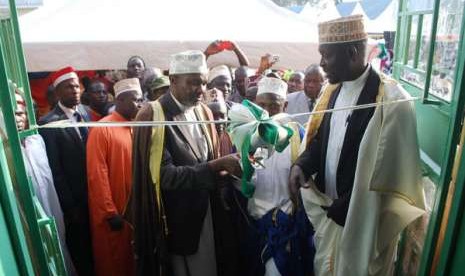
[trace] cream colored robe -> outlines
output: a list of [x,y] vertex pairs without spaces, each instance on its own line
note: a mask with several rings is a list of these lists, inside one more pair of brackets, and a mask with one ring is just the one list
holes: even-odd
[[[328,206],[332,203],[330,198],[318,191],[315,187],[301,190],[305,210],[315,229],[316,254],[314,264],[316,275],[392,275],[394,268],[394,262],[399,234],[410,223],[424,213],[425,207],[421,175],[418,143],[416,129],[416,120],[412,102],[401,102],[377,107],[361,142],[352,194],[345,227],[341,227],[326,216],[326,212],[320,206]],[[378,102],[386,102],[410,98],[408,94],[395,82],[382,77]]]

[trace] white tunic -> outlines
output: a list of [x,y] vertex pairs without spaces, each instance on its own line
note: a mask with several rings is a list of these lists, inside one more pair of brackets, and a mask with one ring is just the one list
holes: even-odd
[[[288,182],[291,164],[291,145],[281,152],[276,151],[268,158],[263,161],[265,168],[256,169],[251,183],[255,186],[255,191],[252,198],[248,201],[248,211],[251,216],[257,220],[274,208],[279,206],[282,211],[288,214],[292,211],[292,205],[288,190]],[[265,264],[265,276],[278,276],[280,275],[273,258],[270,258]]]
[[[325,169],[325,194],[331,198],[334,199],[338,198],[337,191],[337,183],[336,178],[339,160],[349,119],[352,112],[352,110],[343,110],[341,111],[333,112],[331,117],[330,128],[327,150]],[[356,105],[358,99],[365,84],[370,70],[370,66],[369,65],[360,77],[353,81],[343,82],[341,89],[335,103],[334,108],[338,108],[352,106]]]
[[[184,256],[173,254],[170,257],[174,276],[213,276],[217,275],[215,247],[213,223],[210,203],[208,199],[208,205],[206,214],[204,219],[199,241],[198,250],[195,254]],[[187,129],[187,132],[191,135],[190,140],[197,143],[197,145],[202,155],[202,158],[206,160],[208,157],[208,145],[204,134],[202,131],[200,124],[190,124],[188,125],[180,125],[179,128]],[[199,121],[193,107],[187,107],[183,105],[172,95],[173,99],[180,109],[182,113],[174,117],[174,121]]]
[[53,218],[55,222],[61,249],[63,254],[68,275],[76,275],[75,269],[74,267],[66,245],[65,226],[63,216],[63,214],[55,188],[52,173],[49,164],[46,152],[45,143],[40,135],[32,135],[24,138],[24,145],[22,148],[26,169],[31,181],[36,195],[46,215]]
[[[191,139],[196,142],[198,147],[201,152],[203,158],[207,158],[208,154],[208,147],[206,139],[201,129],[200,124],[188,124],[186,125],[180,125],[177,127],[187,129],[189,134],[191,135]],[[195,106],[191,107],[187,107],[178,101],[172,93],[171,95],[174,101],[180,109],[183,112],[173,118],[178,121],[189,121],[193,122],[199,120],[196,115],[194,110]]]
[[291,147],[287,146],[281,153],[276,151],[268,158],[262,161],[265,167],[256,169],[252,179],[252,183],[255,187],[255,191],[252,198],[248,201],[248,210],[250,215],[255,219],[259,219],[269,211],[277,206],[281,206],[281,210],[287,213],[291,212],[291,202],[289,199],[288,182],[291,164]]
[[[315,230],[314,239],[316,251],[314,262],[315,275],[391,275],[394,267],[395,249],[399,236],[403,229],[424,213],[425,208],[421,177],[418,141],[416,131],[416,121],[412,102],[403,102],[377,107],[368,125],[360,145],[358,156],[353,189],[345,226],[341,227],[327,217],[325,211],[320,207],[331,205],[333,200],[325,194],[320,193],[316,187],[301,190],[303,204],[307,214]],[[410,98],[401,86],[390,81],[383,81],[384,95],[381,101],[385,102]]]

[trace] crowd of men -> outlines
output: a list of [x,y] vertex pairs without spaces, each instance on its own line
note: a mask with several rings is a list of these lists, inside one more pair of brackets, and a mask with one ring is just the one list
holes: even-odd
[[[172,54],[167,74],[147,67],[142,57],[133,56],[127,62],[127,77],[113,84],[98,78],[87,80],[82,94],[80,81],[72,66],[61,69],[53,74],[53,90],[58,102],[39,121],[39,125],[65,120],[69,122],[169,122],[150,126],[116,126],[41,128],[40,133],[23,139],[24,157],[38,197],[47,213],[56,220],[68,275],[173,275],[177,276],[252,275],[392,275],[399,233],[412,221],[423,214],[425,206],[420,174],[414,111],[410,102],[383,104],[390,101],[408,99],[406,92],[396,83],[375,70],[366,60],[366,34],[361,16],[352,16],[321,23],[319,29],[321,62],[287,76],[269,69],[277,59],[270,55],[264,56],[258,69],[252,75],[248,60],[237,44],[229,41],[215,41],[203,52],[195,50]],[[285,149],[272,151],[256,166],[251,182],[254,188],[253,196],[245,197],[240,188],[242,171],[241,158],[227,130],[228,110],[246,100],[254,103],[293,132]],[[238,57],[239,66],[234,70],[225,65],[208,68],[206,58],[222,51],[231,51]],[[18,90],[17,129],[27,128],[24,103]],[[354,110],[354,106],[372,103],[381,105]],[[201,122],[215,120],[216,124]]]

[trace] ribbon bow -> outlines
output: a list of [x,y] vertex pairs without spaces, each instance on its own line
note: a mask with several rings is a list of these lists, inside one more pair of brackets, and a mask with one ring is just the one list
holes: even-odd
[[264,147],[281,152],[288,146],[290,137],[293,135],[293,130],[277,121],[275,117],[269,117],[268,112],[257,105],[245,99],[241,104],[237,104],[233,105],[228,113],[228,118],[232,121],[229,125],[227,129],[232,139],[232,142],[238,150],[240,154],[243,173],[241,181],[241,188],[242,192],[245,196],[250,198],[254,192],[254,187],[250,182],[254,172],[254,167],[252,166],[250,158],[259,147]]

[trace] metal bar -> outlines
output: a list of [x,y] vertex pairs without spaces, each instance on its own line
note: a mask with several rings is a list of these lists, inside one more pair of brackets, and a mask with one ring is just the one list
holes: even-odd
[[408,65],[406,65],[402,66],[402,69],[405,70],[410,71],[410,72],[418,74],[422,76],[425,76],[426,73],[423,71],[419,69],[412,67]]
[[[0,135],[0,168],[1,172],[0,177],[0,201],[2,206],[12,242],[15,258],[18,265],[18,269],[21,273],[21,275],[33,275],[34,273],[28,247],[27,248],[26,240],[19,214],[15,196],[13,190],[10,174],[5,154],[3,135]],[[0,79],[0,88],[2,87],[2,83]]]
[[437,24],[439,15],[440,1],[441,0],[435,0],[434,7],[433,20],[431,28],[432,28],[430,40],[430,44],[428,60],[426,66],[426,75],[424,91],[423,98],[423,103],[426,104],[430,104],[430,101],[428,101],[430,84],[431,78],[432,69],[432,65],[433,61],[435,48],[437,29]]
[[[2,106],[8,140],[12,151],[13,152],[12,157],[18,189],[18,193],[21,200],[22,206],[25,212],[25,216],[29,229],[29,234],[31,237],[31,249],[34,253],[35,259],[38,265],[37,269],[40,275],[48,275],[49,273],[46,256],[43,247],[39,228],[32,199],[32,192],[30,189],[29,181],[26,173],[24,161],[22,157],[20,142],[16,127],[16,123],[14,117],[14,110],[11,103],[12,101],[11,93],[0,93],[0,99]],[[10,53],[5,53],[3,45],[1,45],[0,79],[1,85],[4,89],[10,89],[8,82],[8,77],[6,73],[7,68],[5,64],[5,55]],[[12,17],[16,17],[15,0],[10,0],[10,10]]]
[[15,43],[13,30],[12,23],[12,19],[10,16],[10,18],[6,20],[7,34],[6,40],[9,48],[8,51],[10,59],[10,69],[12,74],[11,79],[18,87],[22,86],[20,82],[19,81],[18,63],[17,54],[15,50]]
[[[452,196],[447,198],[452,200],[448,205],[446,201],[446,209],[449,205],[451,207],[444,212],[440,233],[444,233],[444,239],[441,247],[437,247],[436,250],[434,260],[438,260],[436,272],[440,275],[448,275],[450,266],[451,256],[453,256],[455,252],[455,242],[458,237],[462,220],[465,195],[464,189],[465,185],[465,153],[463,150],[465,143],[465,127],[462,125],[462,132],[459,147],[459,151],[454,161],[449,190]],[[435,261],[433,265],[434,268]]]
[[20,139],[23,139],[29,136],[33,135],[38,134],[38,133],[37,129],[26,129],[28,130],[24,130],[20,132],[19,131],[19,135]]
[[46,248],[47,254],[52,262],[52,265],[48,267],[54,270],[56,275],[67,275],[65,266],[64,265],[64,260],[61,248],[54,218],[48,217],[43,208],[37,197],[34,197],[33,199],[38,215],[40,218],[38,221],[39,226],[45,239]]
[[413,67],[416,68],[418,67],[419,58],[420,50],[422,46],[421,40],[423,28],[423,14],[419,15],[418,16],[418,21],[416,39],[416,46],[415,50]]
[[[463,151],[465,137],[465,128],[463,122],[463,116],[465,100],[465,95],[462,93],[465,89],[465,83],[462,81],[465,76],[465,57],[463,52],[465,48],[463,41],[465,34],[465,16],[462,15],[461,29],[459,42],[457,64],[454,79],[454,92],[451,103],[454,109],[457,109],[454,115],[453,126],[454,133],[451,145],[451,155],[449,161],[451,165],[451,175],[448,179],[456,180],[455,184],[456,186],[449,219],[447,223],[447,228],[444,242],[439,254],[439,260],[437,272],[446,275],[450,273],[452,258],[457,253],[455,250],[455,244],[460,233],[460,222],[464,216],[463,211],[465,195],[464,193],[465,181],[464,169],[465,165],[465,151]],[[460,144],[460,153],[454,152],[457,148],[456,144]],[[461,13],[464,14],[465,10],[465,4]],[[462,128],[462,133],[458,130]],[[454,159],[459,157],[459,161]],[[453,168],[454,164],[458,168]]]
[[398,66],[395,65],[399,63],[401,55],[401,53],[400,49],[403,41],[403,36],[401,33],[401,26],[403,21],[405,21],[405,16],[401,15],[402,8],[404,4],[405,0],[400,0],[399,2],[398,11],[397,22],[396,31],[395,44],[394,49],[394,53],[396,53],[394,56],[394,62],[395,60],[393,71],[393,75],[398,78],[400,74]]
[[412,15],[429,14],[433,14],[434,12],[434,10],[426,10],[422,11],[403,11],[398,14],[401,16],[408,16]]
[[64,264],[65,262],[61,248],[60,244],[60,240],[58,236],[58,232],[56,226],[55,220],[53,219],[50,224],[51,230],[52,239],[55,252],[54,257],[55,255],[56,261],[56,266],[55,264],[57,276],[58,275],[62,275],[64,276],[68,275],[67,272],[66,268]]
[[28,116],[29,125],[36,125],[35,111],[34,113],[33,103],[31,95],[31,91],[29,82],[27,74],[27,71],[20,33],[17,12],[16,7],[15,0],[9,0],[10,6],[11,20],[13,29],[16,51],[18,59],[19,70],[20,74],[19,76],[21,81],[20,81],[25,97],[26,104]]
[[[439,183],[443,183],[437,187],[435,204],[431,214],[430,223],[424,245],[420,269],[418,275],[429,275],[433,261],[434,251],[438,237],[441,222],[450,179],[452,171],[451,168],[455,155],[456,148],[459,138],[461,127],[456,127],[461,125],[465,108],[465,94],[460,92],[465,91],[465,84],[462,79],[465,78],[465,45],[463,42],[465,35],[465,17],[462,18],[459,44],[457,56],[452,100],[450,104],[451,108],[451,116],[449,130],[447,140],[448,141],[445,154],[445,161],[442,165],[442,172]],[[435,11],[439,13],[439,3],[435,3]]]
[[[8,34],[7,31],[8,27],[7,26],[6,20],[2,20],[1,22],[1,26],[2,42],[5,52],[9,52],[9,45],[7,39]],[[11,78],[11,72],[10,68],[11,60],[11,56],[7,55],[5,57],[6,64],[5,62],[6,66],[7,71],[6,71],[8,78]]]
[[410,40],[411,30],[412,20],[412,16],[408,16],[407,19],[407,27],[406,31],[407,31],[405,38],[404,50],[403,54],[404,58],[403,63],[405,66],[408,62],[409,54]]

